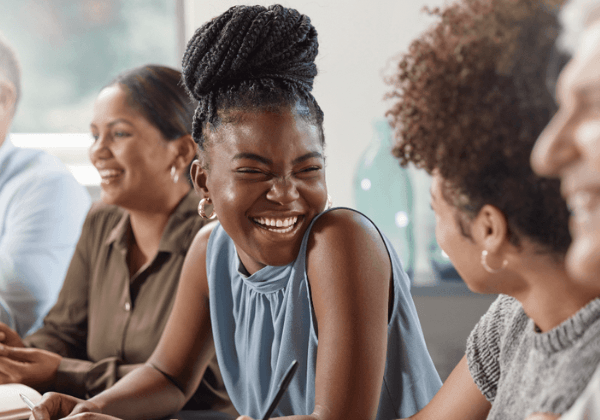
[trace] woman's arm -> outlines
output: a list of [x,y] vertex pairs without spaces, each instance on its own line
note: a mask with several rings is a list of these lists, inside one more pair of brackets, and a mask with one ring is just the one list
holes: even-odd
[[452,372],[442,387],[428,405],[410,418],[414,420],[433,420],[437,419],[452,420],[462,420],[467,419],[472,420],[485,419],[491,408],[491,404],[480,391],[472,378],[468,368],[466,355],[464,356]]
[[[214,352],[210,322],[205,260],[207,244],[213,225],[209,225],[198,233],[187,254],[183,267],[174,306],[158,345],[147,364],[133,371],[109,389],[101,393],[89,401],[100,409],[103,413],[130,419],[142,419],[161,418],[179,410],[195,391]],[[52,419],[62,414],[57,411],[49,411],[59,406],[56,400],[65,399],[56,393],[52,400],[48,399],[40,408],[39,413],[48,410]],[[35,417],[40,419],[48,417]]]
[[386,361],[389,292],[392,275],[391,263],[384,242],[375,227],[359,214],[344,209],[324,214],[315,224],[308,245],[307,271],[317,323],[319,340],[317,358],[315,389],[315,412],[328,419],[363,420],[376,418]]

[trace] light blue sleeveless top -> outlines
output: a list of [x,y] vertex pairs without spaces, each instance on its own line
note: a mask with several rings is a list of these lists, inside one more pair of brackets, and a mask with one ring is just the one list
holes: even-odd
[[[232,240],[218,223],[209,239],[207,254],[207,269],[210,298],[210,314],[217,358],[225,385],[232,402],[239,413],[261,419],[275,394],[280,381],[294,359],[300,364],[295,375],[272,417],[310,414],[314,411],[316,362],[318,341],[306,267],[307,242],[312,227],[320,215],[315,217],[305,233],[297,259],[286,266],[267,266],[248,277],[239,259]],[[424,407],[440,388],[441,382],[427,350],[415,307],[410,292],[410,282],[390,242],[382,235],[392,263],[395,301],[388,327],[387,359],[378,412],[376,420],[384,420],[408,417]]]

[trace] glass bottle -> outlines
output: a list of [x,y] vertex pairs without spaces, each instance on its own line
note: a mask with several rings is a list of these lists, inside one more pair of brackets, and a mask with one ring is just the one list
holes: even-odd
[[434,276],[437,281],[454,281],[452,280],[461,281],[461,277],[460,276],[452,264],[447,254],[441,249],[436,240],[435,231],[436,222],[433,210],[428,205],[425,216],[425,232],[427,243],[427,256],[433,272]]
[[356,208],[372,220],[391,242],[400,258],[404,269],[412,280],[414,267],[413,217],[413,194],[408,170],[401,167],[391,153],[392,141],[392,132],[388,122],[384,120],[378,120],[373,124],[374,134],[371,142],[362,156],[355,172],[353,188]]

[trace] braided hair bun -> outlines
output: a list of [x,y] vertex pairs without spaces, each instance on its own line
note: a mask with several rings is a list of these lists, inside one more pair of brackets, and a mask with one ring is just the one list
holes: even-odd
[[192,135],[202,150],[204,141],[202,131],[206,123],[218,125],[219,121],[218,111],[230,108],[263,108],[295,103],[300,100],[316,111],[317,122],[322,121],[322,113],[311,94],[313,80],[317,73],[314,60],[318,52],[317,33],[309,18],[295,10],[278,5],[267,7],[259,6],[235,6],[197,29],[187,46],[183,59],[183,74],[185,85],[198,104],[194,117]]

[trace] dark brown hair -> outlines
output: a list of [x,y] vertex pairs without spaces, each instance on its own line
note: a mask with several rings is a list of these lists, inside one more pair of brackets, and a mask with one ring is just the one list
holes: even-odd
[[193,113],[196,105],[195,101],[189,97],[183,85],[181,72],[172,68],[155,65],[147,65],[129,70],[120,74],[108,84],[108,86],[119,84],[126,93],[128,104],[142,114],[148,122],[158,128],[166,140],[173,140],[187,134],[191,134]]
[[539,245],[540,251],[564,255],[571,241],[568,229],[568,211],[559,189],[559,182],[538,177],[530,170],[529,157],[536,139],[556,110],[556,105],[546,86],[546,67],[559,29],[555,16],[560,0],[464,0],[442,9],[435,9],[428,12],[439,17],[439,22],[411,44],[408,53],[401,57],[396,75],[390,80],[394,90],[388,96],[396,100],[388,114],[395,129],[396,143],[393,152],[403,166],[411,162],[431,173],[436,169],[444,180],[444,197],[465,215],[473,219],[485,204],[493,205],[503,212],[507,220],[511,243],[519,245],[521,234]]

